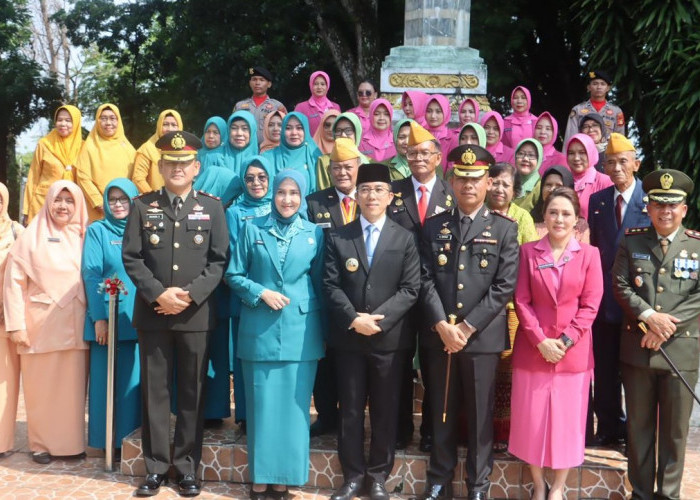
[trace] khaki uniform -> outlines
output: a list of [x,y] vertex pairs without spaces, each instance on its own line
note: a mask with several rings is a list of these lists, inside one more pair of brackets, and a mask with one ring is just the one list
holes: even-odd
[[[642,335],[638,326],[638,316],[648,309],[669,314],[680,319],[675,334],[661,345],[693,388],[698,379],[699,347],[698,318],[700,314],[700,282],[699,278],[700,233],[686,229],[681,225],[664,256],[654,227],[628,229],[620,245],[612,271],[614,294],[625,314],[621,337],[620,356],[628,419],[628,472],[633,491],[632,499],[679,498],[685,451],[693,398],[659,352],[640,347]],[[658,444],[656,465],[654,445],[658,436]],[[656,496],[653,488],[656,476]]]
[[288,109],[279,101],[268,97],[260,106],[256,105],[252,97],[236,102],[233,111],[244,110],[251,112],[255,117],[257,125],[257,131],[258,145],[264,140],[263,130],[263,126],[266,115],[279,110],[286,114]]

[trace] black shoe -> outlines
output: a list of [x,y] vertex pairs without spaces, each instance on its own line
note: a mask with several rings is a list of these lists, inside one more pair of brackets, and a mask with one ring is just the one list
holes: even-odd
[[431,452],[433,444],[433,436],[428,434],[423,436],[422,435],[419,446],[420,451],[428,453]]
[[362,483],[359,481],[351,481],[343,484],[343,486],[336,491],[330,498],[330,500],[351,500],[362,493]]
[[318,419],[310,426],[310,437],[317,437],[322,435],[331,434],[337,433],[337,424],[325,424],[322,420]]
[[586,441],[586,447],[606,447],[618,444],[618,439],[614,437],[601,434],[596,434],[593,438]]
[[279,500],[288,500],[290,496],[288,488],[286,488],[283,490],[275,490],[271,485],[269,489],[268,488],[267,496]]
[[178,476],[178,489],[180,496],[187,497],[191,497],[198,496],[201,492],[201,486],[199,482],[194,474],[187,474]]
[[247,427],[246,420],[242,420],[237,422],[239,431],[242,433],[240,434],[246,435],[247,433]]
[[369,490],[369,495],[371,500],[389,500],[390,497],[387,491],[383,482],[374,481]]
[[413,436],[399,436],[396,440],[395,446],[395,450],[403,450],[407,448],[411,441],[412,437]]
[[422,496],[416,497],[412,497],[411,500],[433,500],[442,499],[449,500],[453,498],[452,484],[443,485],[437,484],[432,484],[428,483],[424,492]]
[[52,459],[51,455],[47,452],[36,452],[32,453],[32,460],[37,463],[40,464],[45,465],[50,463]]
[[212,429],[219,428],[223,426],[224,420],[220,418],[214,418],[210,419],[205,419],[204,424],[204,428],[207,429]]
[[141,497],[148,497],[157,495],[159,491],[161,485],[167,483],[167,476],[164,474],[148,474],[143,482],[136,491],[134,495]]
[[252,486],[252,484],[249,492],[249,496],[250,500],[266,500],[266,499],[268,495],[269,487],[265,490],[261,491],[254,491]]
[[486,492],[482,491],[470,491],[468,495],[468,500],[487,500],[488,497]]

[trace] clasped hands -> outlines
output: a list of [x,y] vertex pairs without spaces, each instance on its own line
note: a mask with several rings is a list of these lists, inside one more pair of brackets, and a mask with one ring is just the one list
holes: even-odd
[[155,311],[160,314],[167,315],[175,315],[180,313],[188,307],[192,301],[189,292],[179,287],[168,287],[155,301],[159,304],[155,307]]
[[675,324],[681,321],[678,318],[666,313],[655,312],[644,321],[648,327],[641,340],[641,347],[657,351],[661,348],[662,344],[672,337],[677,328]]
[[455,353],[461,351],[466,345],[471,336],[473,335],[476,330],[475,328],[469,326],[463,321],[456,324],[451,324],[444,320],[442,320],[435,325],[435,329],[439,335],[444,345],[444,350],[449,353]]
[[557,363],[565,356],[567,349],[563,341],[559,339],[548,338],[538,343],[537,347],[544,360],[550,363]]
[[378,324],[385,316],[381,314],[372,314],[357,312],[358,316],[353,321],[349,327],[361,335],[370,336],[381,332],[382,330]]

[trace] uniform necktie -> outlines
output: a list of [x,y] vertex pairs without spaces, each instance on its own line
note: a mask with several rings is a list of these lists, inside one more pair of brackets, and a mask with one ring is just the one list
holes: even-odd
[[469,229],[472,222],[472,221],[470,217],[465,215],[461,219],[460,227],[462,242],[466,237]]
[[661,247],[662,252],[664,256],[667,254],[670,241],[666,238],[662,238],[659,242]]
[[343,197],[344,213],[344,223],[346,224],[352,221],[354,218],[353,207],[354,209],[354,200],[348,196]]
[[182,201],[181,197],[177,196],[175,198],[174,196],[172,207],[173,207],[173,211],[176,217],[178,216],[180,210],[182,205]]
[[617,195],[615,210],[618,228],[622,226],[622,218],[623,198],[621,194]]
[[427,189],[425,185],[420,185],[418,189],[422,193],[417,205],[421,225],[423,225],[426,215],[428,202],[427,197]]
[[377,229],[374,225],[371,224],[366,227],[365,232],[366,232],[365,243],[366,251],[369,265],[371,266],[374,252],[376,247],[376,242],[374,236],[374,234]]

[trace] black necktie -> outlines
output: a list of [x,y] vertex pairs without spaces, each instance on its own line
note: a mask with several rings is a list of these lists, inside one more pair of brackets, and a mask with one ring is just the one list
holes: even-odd
[[467,235],[469,229],[472,222],[471,218],[468,216],[463,216],[461,219],[460,229],[461,233],[462,241],[464,241]]
[[177,217],[180,210],[182,206],[182,199],[178,196],[177,196],[173,199],[173,203],[172,205],[174,214]]

